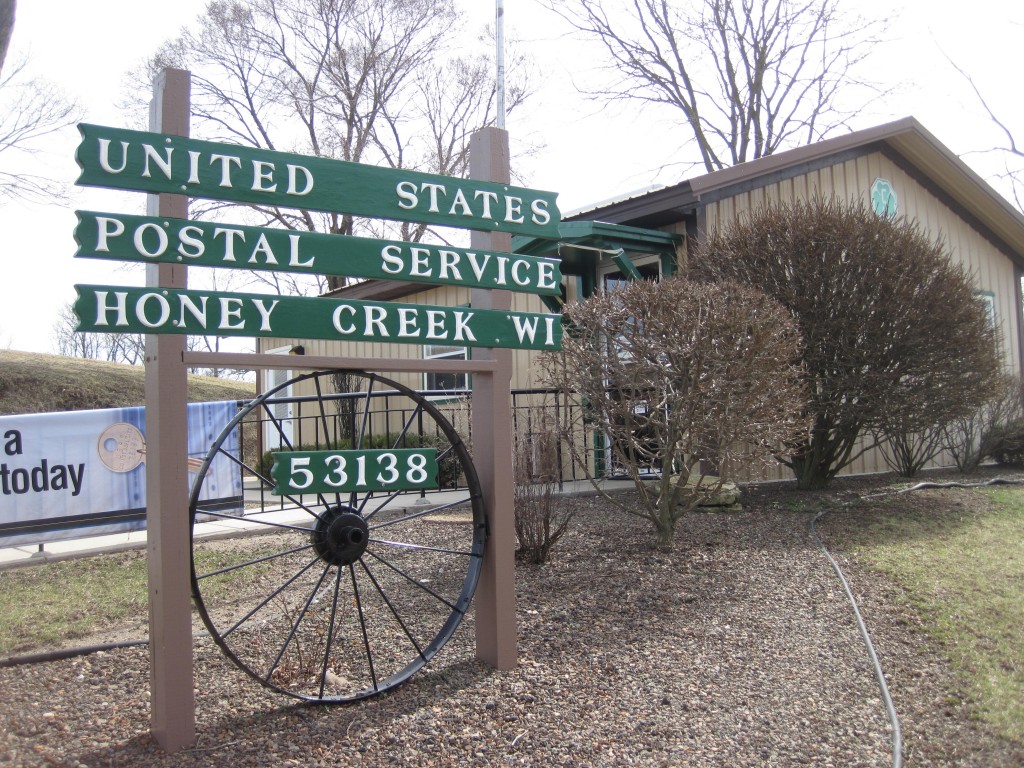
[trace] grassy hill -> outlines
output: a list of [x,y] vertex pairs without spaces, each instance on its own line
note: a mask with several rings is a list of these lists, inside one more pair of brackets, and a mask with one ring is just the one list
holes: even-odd
[[[144,367],[0,349],[0,415],[4,415],[136,406],[144,404]],[[201,376],[189,376],[188,402],[251,399],[256,392],[253,384]]]

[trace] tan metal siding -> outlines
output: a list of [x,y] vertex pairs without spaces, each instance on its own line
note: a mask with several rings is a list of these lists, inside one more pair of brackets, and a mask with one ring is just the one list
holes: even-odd
[[[751,210],[762,200],[774,202],[804,199],[819,194],[870,205],[870,188],[876,178],[888,179],[898,196],[898,214],[916,223],[925,233],[943,242],[955,263],[962,264],[971,275],[977,290],[994,294],[996,319],[1002,333],[1004,366],[1010,372],[1021,371],[1021,364],[1018,340],[1020,332],[1020,311],[1017,305],[1015,268],[1010,259],[979,231],[926,187],[881,153],[872,153],[809,173],[773,182],[758,190],[749,191],[708,204],[706,218],[709,230]],[[888,469],[879,451],[868,450],[855,460],[845,472],[851,474],[884,471]],[[781,466],[764,474],[761,479],[791,479],[789,470]]]

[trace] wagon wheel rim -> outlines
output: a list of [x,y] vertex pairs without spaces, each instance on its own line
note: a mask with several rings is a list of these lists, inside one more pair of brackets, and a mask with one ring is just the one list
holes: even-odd
[[[190,501],[193,600],[203,622],[225,656],[263,686],[306,702],[350,702],[377,695],[406,682],[443,648],[466,616],[480,575],[487,532],[483,495],[467,446],[451,423],[430,400],[401,384],[374,374],[345,370],[362,384],[347,416],[353,448],[436,446],[441,489],[280,497],[280,510],[247,504],[243,512],[212,508],[201,500],[210,465],[216,460],[233,462],[241,473],[264,485],[273,483],[257,457],[237,457],[232,452],[242,426],[259,418],[279,440],[282,451],[297,450],[300,437],[289,433],[295,421],[307,420],[316,437],[311,448],[337,448],[341,409],[323,385],[336,371],[318,371],[287,380],[244,406],[213,443],[193,485]],[[230,545],[206,533],[216,523],[244,526],[261,536],[230,539]],[[301,417],[286,419],[278,414],[283,404],[301,408]],[[379,406],[382,398],[396,416],[384,427]],[[315,395],[302,397],[289,394],[296,385],[312,386]],[[456,477],[458,490],[443,487]]]

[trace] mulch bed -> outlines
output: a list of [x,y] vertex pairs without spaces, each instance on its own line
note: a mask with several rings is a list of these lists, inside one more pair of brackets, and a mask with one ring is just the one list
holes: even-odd
[[[360,704],[335,707],[297,705],[258,686],[223,659],[207,636],[196,634],[197,741],[194,748],[167,756],[149,735],[148,654],[145,648],[124,649],[61,661],[0,669],[0,764],[16,766],[575,766],[890,766],[890,729],[869,661],[841,586],[809,532],[809,522],[825,502],[835,509],[819,525],[824,539],[837,550],[844,527],[857,522],[835,502],[893,488],[892,481],[842,480],[827,494],[798,494],[784,484],[748,489],[741,512],[699,512],[685,519],[672,552],[655,550],[651,531],[595,498],[586,498],[571,530],[545,566],[521,566],[518,571],[519,665],[500,673],[475,660],[472,616],[427,669],[393,692]],[[921,630],[920,620],[885,577],[836,552],[858,597],[889,682],[906,742],[906,766],[1024,766],[1024,747],[997,737],[979,720],[940,651]],[[936,503],[936,497],[907,495],[907,503]],[[971,491],[937,491],[958,501]]]

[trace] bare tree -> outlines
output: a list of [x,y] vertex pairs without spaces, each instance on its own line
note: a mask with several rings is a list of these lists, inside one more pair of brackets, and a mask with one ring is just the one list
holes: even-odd
[[811,143],[843,126],[864,104],[843,105],[840,93],[847,99],[855,86],[875,87],[857,78],[857,70],[886,26],[884,20],[863,20],[845,16],[840,10],[841,0],[632,0],[623,3],[601,0],[541,0],[604,49],[613,81],[597,93],[607,98],[635,100],[647,105],[666,106],[680,115],[699,150],[703,166],[708,172],[771,154],[788,146]]
[[1002,374],[999,378],[997,388],[990,398],[975,411],[961,414],[950,422],[941,425],[945,449],[949,451],[958,469],[965,474],[976,471],[982,462],[997,455],[1004,436],[1019,435],[1024,429],[1024,382],[1019,375]]
[[755,286],[785,305],[799,322],[803,340],[803,363],[810,394],[809,414],[815,422],[808,439],[779,459],[793,470],[801,488],[821,488],[873,444],[870,431],[885,435],[909,435],[969,414],[989,399],[999,383],[999,335],[964,268],[952,262],[943,243],[932,241],[909,220],[884,218],[856,203],[817,199],[762,207],[726,227],[711,233],[692,256],[691,267],[702,279],[732,280]]
[[1024,211],[1024,145],[1018,142],[1013,128],[1003,119],[996,112],[982,90],[969,73],[947,56],[948,61],[967,82],[990,120],[1002,137],[1002,143],[994,147],[982,150],[983,154],[995,154],[1001,156],[1003,161],[1003,171],[997,176],[1008,182],[1013,199],[1018,209]]
[[145,359],[145,337],[141,334],[109,333],[85,333],[77,331],[78,319],[70,303],[62,309],[54,326],[54,340],[58,354],[67,357],[73,357],[134,365],[142,364]]
[[2,72],[14,26],[16,11],[16,0],[0,0],[0,72]]
[[78,120],[79,108],[67,99],[58,87],[46,81],[30,75],[26,58],[9,65],[0,80],[0,156],[4,161],[0,173],[0,200],[20,199],[35,202],[63,202],[66,196],[65,185],[35,171],[40,140],[72,125]]
[[[460,23],[454,0],[256,0],[244,3],[233,0],[213,0],[195,32],[187,31],[161,49],[151,61],[145,80],[164,65],[190,69],[193,75],[192,107],[198,134],[204,138],[353,161],[458,175],[465,173],[465,148],[470,132],[493,121],[494,80],[484,75],[485,59],[457,55],[453,45]],[[368,224],[348,216],[252,205],[259,223],[298,229],[343,234],[380,234]],[[423,237],[426,227],[408,227],[393,234],[413,240]],[[212,214],[226,205],[205,203],[195,207],[199,215]],[[293,293],[296,285],[269,286]],[[288,279],[283,276],[263,275],[263,279]],[[331,278],[331,288],[343,281]]]
[[586,407],[574,409],[583,421],[570,427],[565,444],[579,452],[579,432],[594,423],[608,436],[614,463],[633,479],[640,502],[604,493],[622,511],[651,521],[661,547],[671,547],[678,521],[701,502],[720,492],[724,469],[767,462],[790,442],[801,439],[808,426],[798,417],[805,403],[799,369],[792,362],[799,357],[799,331],[783,307],[757,290],[737,284],[701,285],[674,276],[659,283],[640,281],[565,307],[565,320],[571,331],[563,339],[563,351],[543,356],[546,384],[576,395]]

